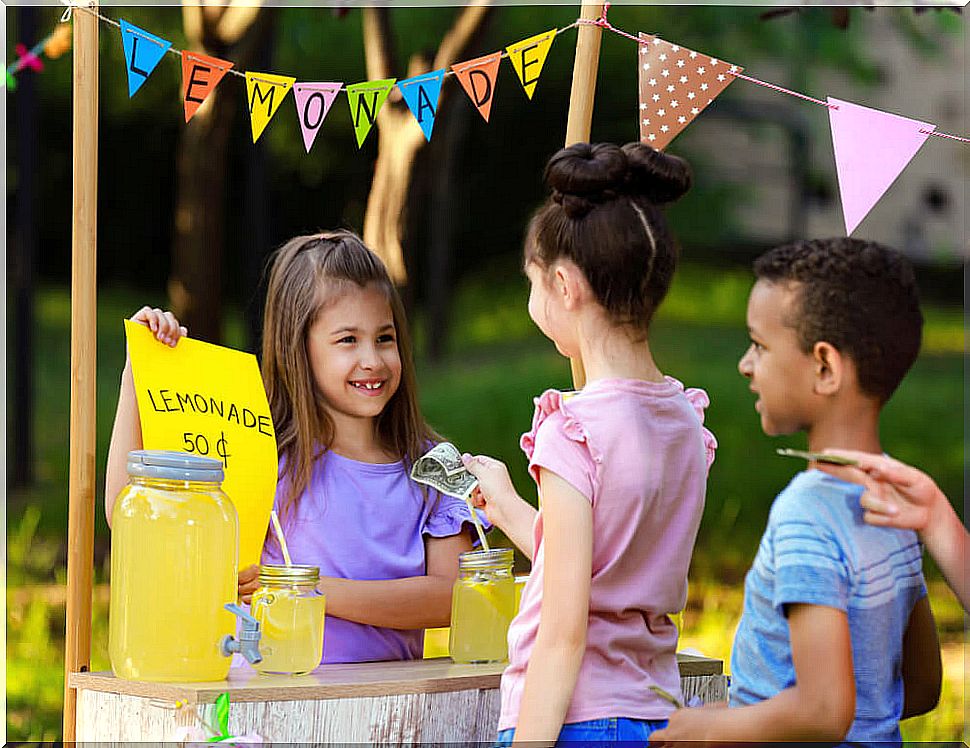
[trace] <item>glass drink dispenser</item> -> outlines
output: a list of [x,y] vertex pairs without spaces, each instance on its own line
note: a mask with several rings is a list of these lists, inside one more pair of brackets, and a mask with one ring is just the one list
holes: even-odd
[[220,652],[221,639],[236,632],[235,616],[223,606],[237,602],[238,520],[236,509],[220,487],[224,476],[221,461],[178,452],[141,450],[128,453],[129,481],[116,500],[112,515],[109,653],[113,672],[119,678],[155,681],[212,681],[226,678],[231,660]]

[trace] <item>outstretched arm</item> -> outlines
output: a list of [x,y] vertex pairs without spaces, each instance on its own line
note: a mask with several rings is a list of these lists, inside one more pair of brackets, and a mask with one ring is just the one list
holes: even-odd
[[846,735],[854,719],[856,694],[851,644],[847,615],[844,611],[820,605],[794,604],[787,607],[793,661],[796,677],[795,685],[760,703],[729,709],[695,708],[678,710],[671,715],[668,727],[651,735],[651,743],[696,740],[713,741],[839,741]]
[[526,502],[515,490],[504,463],[491,457],[463,455],[463,461],[467,470],[479,480],[479,486],[471,497],[473,505],[484,510],[489,522],[503,531],[506,535],[531,561],[534,557],[533,536],[532,531],[536,516],[537,510]]
[[[130,359],[127,355],[122,375],[117,408],[109,448],[106,468],[104,505],[107,522],[110,528],[115,499],[127,481],[127,456],[129,451],[141,448],[143,443]],[[186,328],[181,326],[173,314],[145,306],[130,319],[148,327],[159,341],[174,347],[182,336],[188,335]]]
[[864,520],[873,525],[916,530],[966,611],[970,609],[970,576],[967,571],[968,533],[947,497],[927,474],[911,466],[884,455],[845,450],[827,449],[827,453],[854,459],[859,467],[819,466],[826,471],[845,480],[857,483],[865,487],[860,502],[865,511]]

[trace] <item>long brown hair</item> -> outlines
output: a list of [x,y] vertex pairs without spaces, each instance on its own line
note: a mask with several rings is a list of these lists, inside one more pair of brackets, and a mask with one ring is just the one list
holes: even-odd
[[322,404],[310,366],[307,346],[308,332],[321,309],[333,295],[349,288],[376,287],[384,293],[391,308],[402,369],[400,385],[376,421],[381,447],[401,457],[408,471],[415,460],[440,438],[423,419],[419,410],[411,343],[403,305],[382,261],[352,232],[339,230],[292,238],[273,254],[264,312],[261,372],[276,432],[281,471],[279,478],[287,485],[282,507],[283,514],[291,510],[309,482],[315,461],[330,448],[334,437],[334,424]]

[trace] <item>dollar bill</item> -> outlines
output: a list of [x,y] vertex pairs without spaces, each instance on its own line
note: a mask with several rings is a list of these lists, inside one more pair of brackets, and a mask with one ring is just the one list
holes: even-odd
[[411,472],[412,479],[419,483],[430,486],[447,495],[466,500],[478,484],[478,480],[466,470],[461,459],[461,454],[453,444],[446,442],[441,442],[414,463]]

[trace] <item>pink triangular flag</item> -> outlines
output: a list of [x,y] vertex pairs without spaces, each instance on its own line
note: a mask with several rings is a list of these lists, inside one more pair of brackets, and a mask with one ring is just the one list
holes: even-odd
[[307,154],[309,152],[320,129],[342,85],[338,82],[302,82],[294,84],[293,91],[300,125]]
[[837,172],[847,236],[851,234],[891,185],[937,126],[827,96]]

